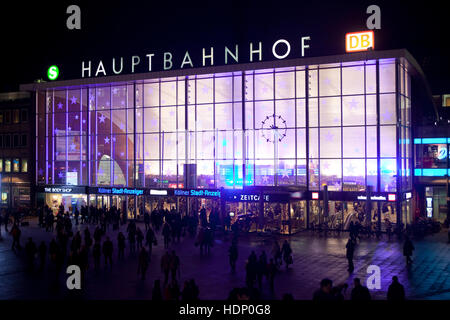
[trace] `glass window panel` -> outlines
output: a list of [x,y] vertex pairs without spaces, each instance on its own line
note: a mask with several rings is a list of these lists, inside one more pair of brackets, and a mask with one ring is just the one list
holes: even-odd
[[126,109],[120,109],[118,110],[112,110],[112,132],[117,134],[118,133],[126,133]]
[[321,183],[320,189],[323,189],[323,185],[327,185],[329,191],[341,191],[341,186],[342,180],[341,182],[342,175],[341,160],[335,159],[329,159],[325,160],[321,159],[320,162],[320,185]]
[[221,130],[229,130],[233,129],[233,115],[232,104],[215,104],[215,128]]
[[205,79],[198,79],[197,82],[197,89],[196,93],[197,103],[201,104],[204,103],[212,103],[213,101],[213,93],[214,95],[213,88],[213,78],[209,78]]
[[248,159],[252,159],[254,156],[254,136],[255,132],[253,131],[246,131],[245,134],[245,158]]
[[[113,137],[115,141],[113,141],[113,150],[114,160],[123,160],[123,161],[127,160],[127,135],[123,134],[118,134]],[[133,148],[132,142],[130,140],[129,145],[130,143],[130,148]],[[134,151],[133,149],[129,151]]]
[[68,147],[67,150],[67,159],[70,160],[81,160],[80,157],[81,136],[71,136],[67,138]]
[[355,67],[348,67],[342,68],[342,85],[343,95],[352,94],[364,94],[364,66],[357,66]]
[[235,76],[233,77],[234,81],[234,94],[233,101],[242,101],[242,77],[240,76]]
[[341,128],[321,128],[320,131],[320,158],[341,158]]
[[126,108],[126,96],[127,98],[126,86],[113,86],[111,90],[112,100],[111,107],[115,109],[119,109]]
[[155,160],[159,159],[160,154],[159,153],[159,134],[145,134],[144,137],[144,159],[155,159]]
[[380,124],[395,124],[396,122],[396,113],[395,109],[396,107],[395,98],[395,94],[381,94],[380,97]]
[[5,172],[11,172],[11,160],[9,159],[5,159]]
[[197,144],[199,147],[197,150],[197,159],[214,159],[214,133],[212,132],[198,132],[197,135]]
[[170,133],[162,132],[161,135],[163,150],[163,159],[174,160],[176,159],[176,133]]
[[217,183],[217,187],[223,187],[228,188],[233,187],[234,182],[233,175],[233,161],[231,160],[217,160],[216,163],[216,171]]
[[111,104],[110,97],[111,99],[110,92],[110,87],[104,87],[102,88],[96,88],[96,106],[97,110],[106,110],[111,108]]
[[317,97],[318,95],[318,70],[316,69],[312,70],[310,70],[308,71],[309,79],[308,78],[309,83],[308,84],[309,88],[308,97]]
[[184,105],[185,103],[185,80],[177,81],[177,87],[178,92],[177,101],[177,105]]
[[317,127],[318,125],[318,99],[316,98],[311,98],[313,99],[309,99],[308,112],[309,110],[308,116],[309,122],[309,126],[312,127]]
[[[0,172],[3,172],[3,159],[0,159]],[[43,174],[38,174],[41,175]]]
[[332,68],[330,69],[319,69],[319,81],[320,79],[319,88],[320,96],[327,96],[340,95],[340,68]]
[[306,159],[297,159],[297,185],[306,186]]
[[200,161],[201,160],[197,161],[197,183],[198,187],[209,188],[214,188],[214,161],[210,160],[206,160]]
[[186,143],[185,138],[185,133],[177,133],[177,139],[178,159],[181,160],[181,159],[185,160],[186,157],[185,152],[185,147]]
[[240,103],[235,103],[234,105],[233,103],[234,113],[234,129],[242,129],[242,124],[243,126],[242,119],[242,104]]
[[365,191],[365,174],[366,170],[365,165],[365,159],[343,159],[343,191]]
[[255,170],[254,161],[252,160],[246,160],[245,163],[245,184],[246,186],[251,185],[249,186],[254,185],[255,181],[255,175],[254,168]]
[[255,185],[260,186],[269,186],[274,185],[274,169],[273,160],[256,160],[255,167]]
[[[143,171],[145,179],[145,186],[150,187],[155,186],[159,186],[160,176],[160,169],[159,162],[157,161],[146,161],[143,163]],[[142,166],[142,163],[138,165]]]
[[14,158],[13,161],[13,172],[19,172],[20,170],[20,159],[16,158]]
[[[273,135],[272,130],[256,130],[255,133],[256,138],[255,145],[255,158],[258,159],[273,159],[274,157],[274,147],[272,133]],[[269,141],[266,140],[269,139]]]
[[243,149],[243,145],[242,147],[243,141],[243,132],[241,131],[235,131],[237,130],[233,131],[234,143],[234,159],[242,159],[243,157],[243,152],[242,154]]
[[381,159],[380,162],[381,181],[381,185],[380,187],[382,192],[395,192],[396,190],[396,178],[393,176],[396,175],[397,170],[396,165],[396,160],[394,159]]
[[254,90],[253,85],[254,87],[254,82],[253,75],[249,74],[246,74],[245,77],[245,101],[250,101],[254,99]]
[[320,98],[320,126],[341,126],[341,101],[340,97],[334,97],[332,98]]
[[[264,128],[269,128],[273,123],[274,105],[273,101],[269,101],[265,102],[256,102],[255,105],[255,129],[258,129],[263,127],[264,125]],[[265,124],[262,123],[265,122]]]
[[177,162],[175,161],[163,161],[162,164],[163,177],[161,187],[166,188],[168,188],[169,184],[176,184],[177,182]]
[[306,129],[297,129],[297,158],[306,158]]
[[221,77],[219,78],[215,78],[215,102],[231,102],[233,99],[233,78],[231,77]]
[[290,160],[286,159],[281,159],[278,161],[277,172],[277,184],[280,185],[294,185],[295,183],[295,160],[293,159]]
[[102,134],[110,134],[111,130],[111,111],[107,110],[102,110],[104,111],[98,111],[97,114],[97,133]]
[[197,129],[198,131],[203,130],[210,130],[214,129],[213,122],[213,106],[214,105],[211,104],[207,105],[197,105],[197,115],[198,113],[197,121]]
[[343,125],[364,125],[365,121],[364,98],[363,94],[362,96],[343,97]]
[[367,159],[367,185],[373,187],[373,191],[377,191],[377,168],[378,168],[376,159]]
[[[286,132],[286,136],[279,142],[278,143],[278,157],[276,158],[295,158],[295,129],[287,129]],[[282,135],[283,133],[285,131],[282,131]]]
[[145,108],[143,109],[144,113],[144,132],[159,132],[159,116],[160,108]]
[[69,112],[67,115],[68,124],[67,129],[67,134],[70,135],[77,135],[81,134],[81,130],[80,126],[81,122],[80,116],[80,112]]
[[145,107],[150,106],[159,106],[159,83],[148,83],[144,84],[144,91],[143,89],[144,95],[144,105]]
[[318,129],[316,128],[312,129],[311,127],[309,130],[309,157],[312,158],[317,158],[319,157],[318,146]]
[[305,71],[297,71],[296,74],[296,93],[298,98],[302,98],[305,97]]
[[275,94],[275,99],[283,99],[294,98],[295,96],[295,76],[294,72],[283,72],[281,73],[275,73],[275,83],[276,87]]
[[275,104],[275,113],[277,117],[281,116],[282,119],[278,118],[277,120],[284,121],[286,121],[286,123],[281,123],[276,125],[281,128],[283,128],[286,124],[286,127],[290,128],[294,128],[295,126],[295,100],[293,99],[291,100],[284,100],[276,101]]
[[112,181],[111,179],[112,173],[111,166],[111,162],[109,157],[103,157],[100,161],[96,162],[97,166],[97,185],[110,185]]
[[[128,109],[127,112],[126,125],[127,129],[127,133],[133,133],[134,131],[134,118],[135,114],[134,109]],[[136,132],[142,132],[142,118],[141,116],[141,121],[137,123],[137,128]],[[125,119],[122,120],[125,121]],[[120,128],[120,123],[119,126]]]
[[366,65],[366,92],[367,94],[372,93],[376,93],[376,66],[374,65]]
[[343,127],[343,156],[351,158],[365,158],[365,127]]
[[177,117],[178,115],[177,122],[177,130],[180,131],[184,131],[186,126],[185,120],[185,106],[177,106]]
[[177,104],[176,99],[177,101],[177,92],[176,83],[175,81],[171,81],[169,82],[162,82],[161,85],[161,106],[175,105]]
[[381,64],[380,62],[379,68],[379,72],[380,74],[379,79],[380,93],[391,92],[395,92],[395,65],[394,63],[388,64]]
[[366,124],[369,125],[376,125],[377,123],[376,101],[376,95],[366,95]]
[[396,155],[396,127],[394,126],[380,126],[380,156],[383,157],[395,157]]
[[366,127],[367,137],[367,157],[377,157],[377,131],[376,126],[368,126]]
[[305,111],[306,107],[305,103],[305,99],[297,99],[297,114],[296,112],[297,118],[297,127],[305,127],[306,125],[306,115]]
[[160,109],[161,115],[161,131],[172,132],[176,131],[176,107],[163,107]]
[[245,105],[245,125],[246,129],[253,129],[254,127],[253,119],[254,121],[253,112],[253,102],[246,102]]
[[273,73],[268,73],[270,74],[259,74],[255,75],[255,100],[267,100],[272,99],[274,98],[273,85]]
[[[26,173],[28,172],[28,160],[26,159],[22,159],[21,164],[21,172]],[[1,165],[0,163],[0,173],[1,171],[2,163]]]
[[218,131],[217,134],[216,154],[216,158],[219,159],[233,159],[233,131]]
[[67,94],[68,96],[68,111],[80,111],[81,95],[81,94],[80,90],[68,90]]
[[310,159],[309,162],[309,188],[312,190],[318,190],[319,188],[319,160],[317,159],[313,159],[315,160]]
[[188,132],[187,133],[187,140],[186,144],[187,148],[187,155],[188,159],[186,160],[195,160],[196,150],[196,136],[195,132],[190,131]]

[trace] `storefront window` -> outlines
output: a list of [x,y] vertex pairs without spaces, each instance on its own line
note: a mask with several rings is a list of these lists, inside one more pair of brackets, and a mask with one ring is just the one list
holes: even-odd
[[6,159],[5,162],[5,172],[11,172],[11,159]]
[[0,159],[0,172],[3,172],[3,159]]
[[26,159],[22,159],[22,167],[21,169],[23,169],[20,171],[25,173],[28,172],[28,160]]

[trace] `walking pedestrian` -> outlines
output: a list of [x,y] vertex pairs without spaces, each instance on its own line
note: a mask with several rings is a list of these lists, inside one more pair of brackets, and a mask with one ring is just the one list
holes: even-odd
[[20,242],[21,231],[18,226],[17,224],[14,224],[10,232],[13,238],[12,246],[12,250],[15,251],[17,250],[15,249],[21,249]]
[[410,236],[406,236],[403,248],[403,254],[406,258],[406,264],[409,265],[413,262],[411,258],[412,255],[415,248],[414,247],[412,242],[409,237]]
[[236,241],[232,241],[232,243],[229,249],[229,260],[231,268],[232,273],[235,273],[236,262],[238,257],[238,249]]
[[170,259],[170,268],[171,272],[172,280],[176,280],[177,278],[177,271],[179,276],[180,272],[180,260],[178,256],[176,254],[174,250],[173,249]]
[[292,254],[291,256],[292,250],[287,240],[285,240],[282,247],[282,251],[283,259],[286,265],[286,269],[288,269],[289,264],[291,264],[293,263]]
[[143,233],[139,227],[138,227],[136,232],[136,236],[137,250],[138,250],[143,247],[143,241],[144,237]]
[[399,283],[397,275],[392,277],[392,282],[389,286],[387,294],[387,300],[390,301],[401,301],[405,300],[405,292],[404,287],[403,285]]
[[112,259],[113,247],[113,243],[111,242],[109,237],[108,236],[106,240],[103,244],[103,253],[105,257],[105,267],[106,269],[109,261],[110,267],[112,270]]
[[153,245],[157,245],[157,242],[155,234],[151,226],[149,224],[146,234],[146,245],[148,246],[149,250],[148,255],[149,253],[149,261],[151,261],[152,249]]
[[280,266],[282,262],[281,256],[281,252],[280,247],[277,240],[275,238],[274,241],[272,249],[272,254],[274,261],[274,263]]
[[138,275],[141,275],[143,281],[144,280],[145,280],[147,268],[148,268],[148,254],[145,248],[146,247],[141,247],[141,250],[139,254],[138,263]]
[[164,279],[164,286],[166,286],[168,282],[168,277],[169,277],[171,257],[168,250],[167,252],[162,256],[161,261],[161,269],[164,274],[165,278]]
[[167,249],[168,249],[170,241],[170,237],[171,231],[169,224],[166,222],[164,222],[163,229],[162,228],[162,233],[164,240],[164,248]]
[[330,301],[334,300],[334,298],[331,292],[332,290],[332,282],[330,279],[324,278],[320,283],[320,289],[315,292],[313,296],[313,301]]
[[354,257],[355,243],[353,239],[351,238],[349,238],[346,245],[346,257],[348,261],[348,269],[347,269],[351,274],[354,270],[353,257]]
[[362,285],[359,278],[356,278],[353,280],[354,284],[354,288],[352,289],[351,296],[351,300],[366,301],[367,301],[371,300],[371,296],[369,291],[368,288]]

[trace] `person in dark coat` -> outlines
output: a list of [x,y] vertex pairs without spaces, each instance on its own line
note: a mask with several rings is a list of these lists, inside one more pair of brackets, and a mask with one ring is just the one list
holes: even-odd
[[286,269],[288,268],[289,264],[291,264],[293,263],[291,253],[292,255],[292,250],[287,240],[285,240],[282,247],[281,251],[283,258],[284,261],[286,265]]
[[353,272],[354,268],[353,260],[355,247],[355,243],[353,239],[351,238],[349,238],[347,243],[346,246],[346,257],[348,261],[348,270],[351,274]]
[[403,285],[399,283],[398,278],[397,276],[393,276],[392,281],[388,289],[387,296],[387,300],[390,301],[401,301],[405,300],[405,291]]
[[333,296],[331,292],[332,288],[332,280],[325,278],[320,283],[320,289],[315,292],[313,296],[313,301],[330,301],[334,300]]
[[409,265],[413,262],[412,261],[411,257],[415,248],[414,247],[411,240],[410,240],[408,236],[406,236],[403,248],[403,254],[406,258],[406,264]]
[[361,285],[360,280],[358,277],[353,280],[354,284],[354,288],[352,289],[351,296],[351,300],[366,301],[371,300],[371,296],[369,291],[367,287]]

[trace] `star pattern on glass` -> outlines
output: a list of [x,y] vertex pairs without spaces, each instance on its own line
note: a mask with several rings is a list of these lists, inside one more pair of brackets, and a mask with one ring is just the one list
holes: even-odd
[[91,102],[95,100],[95,96],[93,95],[89,95],[89,101]]
[[121,152],[120,155],[121,156],[123,157],[124,156],[124,152]]
[[278,82],[278,87],[284,89],[286,88],[286,82],[283,80]]
[[57,150],[55,153],[55,156],[59,156],[59,152]]
[[77,102],[77,98],[75,96],[71,96],[73,97],[69,100],[71,100],[71,104],[76,104]]
[[39,168],[38,173],[39,175],[43,175],[43,169],[41,168]]
[[262,177],[262,182],[264,183],[268,183],[269,181],[269,177],[266,175]]
[[101,156],[101,152],[98,152],[97,155],[100,156]]
[[57,105],[58,107],[58,109],[62,109],[63,105],[60,101]]
[[285,170],[280,170],[281,172],[279,173],[282,173],[282,178],[289,178],[289,170],[287,169],[283,169]]
[[125,124],[121,123],[119,125],[120,130],[124,130],[124,125]]
[[121,100],[121,106],[125,106],[125,100]]
[[71,151],[75,151],[76,147],[76,146],[73,142],[70,146]]
[[150,123],[152,127],[156,127],[157,123],[157,120],[156,119],[152,119],[150,122]]
[[67,128],[69,132],[70,130],[71,132],[72,128],[70,126]]
[[82,120],[82,123],[85,124],[86,122],[86,120]]
[[110,140],[108,137],[105,137],[104,140],[105,144],[109,144]]
[[327,78],[326,77],[323,81],[324,84],[329,85],[331,84],[331,80]]
[[339,123],[340,121],[341,120],[337,117],[336,116],[333,120],[334,123]]
[[352,99],[350,102],[348,102],[349,107],[350,105],[350,110],[357,109],[359,106],[359,102],[353,98]]
[[114,142],[116,142],[116,137],[113,137],[112,140]]
[[325,136],[326,141],[331,142],[333,141],[334,135],[329,131],[328,130]]
[[64,175],[63,172],[60,171],[58,174],[59,179],[60,178],[63,178]]
[[79,118],[79,116],[77,115],[75,115],[75,119],[78,120]]
[[353,174],[355,170],[355,167],[351,164],[353,163],[349,163],[349,164],[346,168],[346,169],[348,173],[349,174]]
[[74,168],[73,167],[72,172],[77,172],[77,170],[78,169]]
[[48,164],[48,168],[51,168],[51,164]]
[[58,130],[56,127],[54,130],[55,135],[58,135]]
[[107,108],[108,107],[110,107],[110,102],[108,100],[106,103]]
[[102,175],[104,172],[103,168],[101,166],[98,170],[98,174]]
[[101,115],[99,118],[99,122],[101,123],[105,123],[105,121],[106,117],[102,114]]
[[335,189],[340,189],[341,186],[339,182],[335,182],[334,185]]
[[382,116],[384,121],[391,121],[392,119],[393,114],[387,110],[382,114]]
[[330,166],[331,165],[327,162],[323,162],[323,165],[322,165],[325,170],[328,170]]
[[113,89],[112,87],[112,92],[115,96],[118,92],[118,89],[115,87]]
[[268,89],[265,85],[262,89],[263,94],[264,93],[267,93],[268,91]]
[[82,167],[85,167],[86,165],[87,164],[83,162],[82,165]]
[[202,93],[204,94],[208,94],[209,90],[209,88],[205,86],[203,86],[202,89]]

